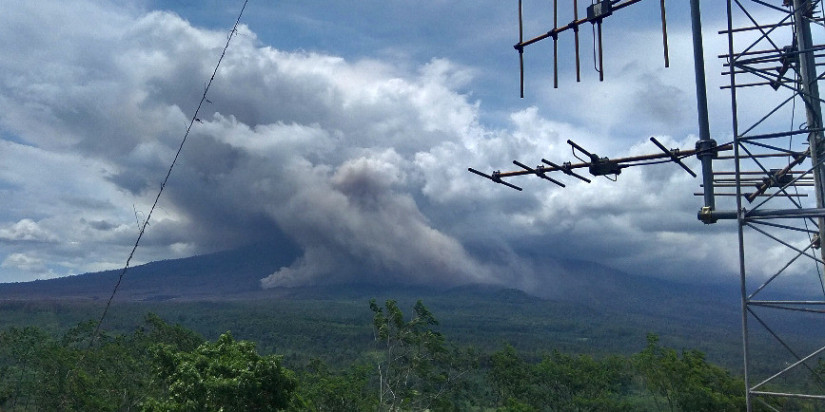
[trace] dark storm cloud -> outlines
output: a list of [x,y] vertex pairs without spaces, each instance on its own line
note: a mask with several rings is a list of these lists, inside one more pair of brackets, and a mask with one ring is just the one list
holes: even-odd
[[[550,261],[575,256],[646,273],[659,272],[648,263],[669,255],[692,236],[694,202],[683,185],[695,185],[676,168],[626,172],[616,184],[600,179],[589,185],[572,182],[563,190],[536,179],[522,178],[520,193],[467,173],[468,166],[483,170],[509,169],[513,159],[537,165],[542,157],[569,161],[568,138],[608,151],[611,157],[639,153],[649,133],[605,139],[604,131],[621,126],[633,101],[649,104],[638,109],[661,124],[684,124],[684,114],[661,113],[661,106],[680,98],[680,88],[657,71],[650,82],[629,64],[631,93],[608,95],[598,108],[580,92],[567,94],[542,110],[531,106],[501,111],[495,128],[483,122],[483,103],[471,91],[479,77],[492,84],[484,68],[444,58],[390,60],[392,45],[369,57],[347,58],[318,51],[277,49],[243,25],[231,46],[150,225],[140,257],[145,261],[236,247],[250,241],[286,237],[302,250],[296,261],[261,280],[264,287],[356,281],[455,284],[472,282],[497,283],[531,289],[551,281],[555,265],[535,263],[534,255]],[[70,4],[45,2],[0,15],[0,37],[20,40],[33,35],[36,53],[6,41],[0,79],[0,127],[13,133],[0,152],[0,181],[39,189],[0,204],[26,204],[0,217],[0,233],[9,241],[29,237],[59,244],[55,248],[28,249],[18,246],[0,248],[4,270],[53,276],[119,265],[147,213],[227,37],[225,32],[197,28],[171,12],[144,13],[81,1]],[[673,266],[705,258],[720,240],[713,238],[705,246],[679,252]],[[102,207],[92,208],[82,202],[54,205],[65,189]],[[669,145],[692,145],[692,140],[655,133]],[[664,209],[690,212],[687,219],[674,218]],[[651,225],[639,215],[670,222],[662,226]],[[477,29],[485,38],[497,36],[485,27]],[[708,258],[710,268],[728,263]]]

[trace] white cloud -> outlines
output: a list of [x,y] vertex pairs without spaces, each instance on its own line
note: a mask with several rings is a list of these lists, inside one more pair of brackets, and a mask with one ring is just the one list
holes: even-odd
[[[715,232],[699,247],[683,250],[683,244],[703,238],[703,227],[694,217],[700,203],[689,194],[699,184],[673,164],[624,171],[616,184],[599,178],[589,185],[562,175],[566,190],[527,175],[513,182],[526,189],[519,193],[466,172],[468,166],[481,170],[517,170],[513,159],[535,166],[543,157],[556,162],[572,161],[568,138],[603,156],[617,157],[658,150],[645,140],[653,134],[672,147],[692,147],[691,82],[647,65],[653,56],[635,56],[617,45],[616,71],[606,83],[571,84],[556,91],[536,90],[534,105],[508,107],[499,124],[490,127],[482,101],[470,90],[491,73],[469,61],[433,56],[416,62],[387,60],[388,50],[355,59],[318,51],[276,49],[244,25],[229,50],[170,181],[139,252],[141,261],[214,251],[282,233],[303,248],[302,257],[262,281],[268,286],[361,280],[454,284],[479,281],[534,286],[546,274],[532,261],[535,256],[603,261],[629,271],[664,275],[659,261],[671,259],[668,269],[674,277],[698,268],[709,273],[728,268],[729,256],[712,253],[731,240]],[[0,16],[0,35],[34,35],[38,52],[31,56],[25,43],[4,42],[0,48],[6,58],[0,66],[0,174],[0,238],[49,240],[35,253],[20,243],[0,242],[8,272],[42,264],[63,273],[113,267],[122,264],[153,199],[226,39],[225,31],[196,28],[175,14],[157,11],[144,13],[88,2],[17,6]],[[628,41],[636,49],[653,35],[645,33]],[[673,49],[685,50],[685,33],[677,33]]]
[[52,242],[57,240],[56,236],[43,228],[31,219],[24,219],[5,227],[0,227],[0,241],[9,242]]
[[21,272],[26,274],[22,277],[17,279],[4,279],[0,275],[0,281],[21,281],[41,279],[49,279],[59,276],[48,268],[43,260],[39,258],[30,256],[22,253],[13,253],[6,257],[0,264],[0,268],[12,270],[16,272]]

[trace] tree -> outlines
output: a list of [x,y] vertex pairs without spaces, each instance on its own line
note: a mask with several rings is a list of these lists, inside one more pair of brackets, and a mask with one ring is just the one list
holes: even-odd
[[152,360],[149,349],[158,342],[166,343],[179,350],[183,349],[194,350],[203,339],[179,325],[171,326],[152,313],[146,316],[145,325],[131,334],[111,335],[103,331],[93,340],[96,321],[81,322],[56,338],[35,327],[28,327],[24,329],[12,328],[0,332],[0,410],[96,410],[100,411],[133,410],[147,397],[166,389],[151,385]]
[[34,327],[18,328],[12,327],[0,332],[0,374],[0,409],[11,409],[29,404],[34,398],[38,384],[42,382],[44,376],[39,370],[39,356],[44,346],[53,343],[53,338],[38,328]]
[[659,397],[664,397],[667,402],[669,410],[673,411],[675,406],[675,399],[674,394],[678,390],[676,381],[673,377],[677,372],[677,368],[678,358],[675,350],[666,348],[659,345],[659,337],[654,334],[647,334],[647,345],[645,349],[634,356],[634,364],[637,370],[642,377],[649,392],[654,396],[654,400],[658,407]]
[[530,386],[533,380],[533,372],[531,367],[518,354],[515,348],[508,344],[502,350],[491,355],[490,360],[491,364],[488,378],[498,397],[499,402],[516,404],[520,400],[529,398],[530,394]]
[[603,411],[632,410],[621,398],[629,385],[631,378],[629,365],[625,357],[612,356],[597,360],[588,355],[573,356],[555,351],[550,355],[544,357],[541,362],[534,367],[534,373],[537,379],[537,385],[544,396],[545,404],[552,405],[558,410]]
[[304,370],[298,373],[300,383],[297,390],[298,399],[294,409],[304,411],[369,411],[378,409],[378,399],[370,384],[373,371],[372,365],[364,364],[354,364],[341,371],[332,371],[321,359],[313,358]]
[[156,361],[156,375],[168,388],[168,393],[159,398],[150,398],[144,404],[144,409],[151,411],[194,411],[249,410],[269,411],[283,409],[290,405],[296,382],[293,372],[281,366],[280,356],[259,356],[252,342],[236,341],[228,331],[220,336],[217,341],[204,343],[191,352],[177,351],[166,344],[157,345],[153,355]]
[[612,411],[633,410],[632,406],[622,399],[631,381],[630,369],[626,359],[614,355],[598,361],[587,355],[572,356],[555,351],[537,363],[531,364],[522,359],[511,345],[507,345],[504,349],[490,356],[490,370],[488,374],[490,385],[496,393],[499,406],[505,411],[556,410],[599,411]]
[[289,404],[296,384],[292,372],[280,367],[280,358],[275,356],[260,357],[255,351],[254,343],[236,341],[227,333],[213,343],[206,343],[195,333],[178,325],[169,325],[151,312],[146,318],[144,325],[131,334],[110,335],[104,332],[94,336],[96,322],[91,321],[78,324],[59,337],[52,337],[38,328],[10,328],[0,332],[0,410],[28,410],[101,411],[134,410],[142,406],[149,410],[217,410],[223,407],[228,410],[280,410]]
[[674,349],[662,347],[656,334],[649,334],[647,338],[648,346],[633,358],[636,368],[645,381],[646,386],[655,398],[660,395],[666,399],[670,410],[695,411],[729,411],[745,409],[743,382],[732,377],[728,371],[706,362],[704,353],[697,350],[684,350],[680,358]]
[[379,403],[381,407],[390,410],[408,409],[421,410],[434,408],[441,409],[450,408],[449,401],[444,395],[451,390],[452,384],[470,368],[473,362],[472,355],[448,348],[444,336],[433,329],[439,322],[420,300],[413,306],[413,318],[406,322],[396,300],[387,300],[381,309],[372,298],[370,305],[373,315],[374,338],[380,349],[377,367],[379,378]]
[[144,322],[144,326],[137,330],[134,335],[134,339],[142,342],[141,346],[160,344],[166,344],[179,351],[193,351],[199,346],[204,343],[204,338],[191,330],[184,327],[178,324],[172,325],[166,322],[157,315],[150,312],[145,317]]

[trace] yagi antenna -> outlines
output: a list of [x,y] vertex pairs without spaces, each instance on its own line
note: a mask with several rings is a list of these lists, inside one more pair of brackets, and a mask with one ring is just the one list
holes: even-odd
[[[502,179],[526,175],[534,175],[551,182],[561,187],[567,187],[564,183],[547,175],[553,172],[559,172],[587,183],[591,183],[590,179],[581,175],[573,170],[586,168],[592,176],[603,176],[611,180],[615,180],[624,168],[667,163],[674,163],[678,165],[693,177],[698,177],[682,160],[689,157],[707,155],[707,149],[692,149],[688,150],[668,149],[652,136],[649,140],[660,149],[660,153],[649,154],[629,157],[611,159],[607,157],[602,157],[586,149],[572,140],[567,140],[575,156],[580,159],[580,163],[565,162],[559,165],[542,157],[541,161],[544,165],[531,167],[517,160],[512,162],[523,170],[504,172],[498,170],[489,175],[469,167],[468,171],[500,184],[522,191],[523,189]],[[725,144],[712,149],[714,153],[733,150],[732,144]],[[775,173],[776,180],[784,183],[788,180],[782,177],[788,172],[780,170]],[[776,181],[763,183],[768,187],[777,185]],[[583,159],[576,156],[577,151],[588,158]],[[764,192],[758,185],[757,189]]]
[[513,163],[521,167],[526,170],[535,174],[541,178],[545,179],[561,187],[566,187],[566,185],[546,175],[545,171],[545,167],[541,165],[537,166],[536,169],[531,168],[520,162],[514,159]]
[[[520,97],[524,98],[524,49],[528,46],[548,38],[553,38],[553,80],[554,88],[558,88],[558,45],[559,35],[564,32],[570,30],[574,31],[575,51],[576,81],[581,82],[581,76],[579,26],[589,22],[593,26],[594,46],[594,68],[599,74],[600,81],[604,81],[603,43],[602,28],[603,20],[617,11],[642,1],[643,0],[606,0],[594,1],[587,9],[586,18],[580,19],[578,13],[578,0],[573,0],[573,20],[564,26],[559,27],[559,19],[558,0],[553,0],[553,27],[550,31],[528,40],[524,40],[523,5],[523,0],[519,0],[518,6],[519,26],[519,41],[514,47],[519,54],[520,88]],[[669,61],[666,22],[665,0],[660,0],[661,17],[665,67],[669,67]]]
[[771,171],[768,178],[764,178],[761,184],[756,184],[756,192],[746,194],[745,197],[748,202],[752,202],[759,196],[763,195],[770,187],[785,187],[794,184],[800,178],[794,179],[790,173],[792,169],[806,160],[810,155],[810,146],[807,150],[793,157],[793,160],[786,166],[782,169]]
[[665,4],[665,0],[660,0],[661,21],[662,29],[663,46],[664,62],[664,67],[669,68],[669,53],[667,35],[666,13]]
[[[580,70],[579,44],[579,32],[578,25],[573,28],[575,41],[575,49],[576,81],[579,82],[581,81]],[[574,0],[574,21],[578,21],[578,4],[577,0]]]
[[678,153],[678,149],[672,151],[668,149],[663,145],[654,137],[650,137],[650,140],[665,153],[669,155],[672,161],[680,166],[693,177],[697,177],[696,173],[692,171],[689,167],[685,165],[677,155]]
[[[597,28],[597,37],[594,32],[594,60],[596,51],[598,52],[598,66],[596,70],[599,74],[599,80],[604,81],[603,51],[602,22],[604,18],[612,14],[612,4],[609,0],[603,2],[595,3],[587,9],[589,21],[592,17],[593,28]],[[596,47],[596,40],[598,44]]]
[[[554,88],[558,88],[558,35],[557,33],[552,36],[553,37],[554,55],[553,60]],[[558,26],[558,7],[557,0],[553,0],[554,14],[554,28]]]
[[472,168],[468,168],[468,171],[478,175],[486,178],[496,183],[502,184],[506,186],[522,192],[522,188],[521,188],[510,183],[504,181],[500,179],[501,173],[500,171],[495,171],[490,175],[488,175]]
[[591,160],[588,169],[591,174],[595,176],[606,176],[611,175],[618,176],[623,168],[627,166],[620,165],[616,160],[611,160],[606,157],[601,157],[586,150],[571,140],[567,140],[567,143],[571,145],[574,150],[577,150],[588,156]]
[[591,180],[576,173],[572,171],[571,162],[566,162],[561,165],[558,165],[546,159],[542,158],[541,161],[546,164],[559,170],[566,174],[574,177],[587,183],[591,183]]
[[[524,99],[524,67],[523,52],[523,48],[517,48],[519,55],[520,77],[520,97]],[[519,44],[523,44],[523,9],[522,0],[519,0],[518,6],[519,8],[518,12],[519,20]]]

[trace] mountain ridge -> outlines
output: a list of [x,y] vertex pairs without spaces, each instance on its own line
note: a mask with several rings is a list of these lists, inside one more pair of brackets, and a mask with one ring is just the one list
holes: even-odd
[[[254,244],[242,248],[193,257],[153,262],[129,269],[114,300],[122,308],[142,307],[146,310],[192,310],[187,308],[197,307],[195,318],[214,316],[201,312],[220,311],[237,306],[254,311],[268,306],[311,308],[326,307],[347,308],[360,307],[371,298],[381,303],[388,299],[396,300],[404,307],[420,299],[445,319],[461,320],[456,327],[468,336],[476,336],[483,329],[495,324],[508,339],[522,339],[537,345],[534,328],[551,328],[536,336],[547,336],[557,329],[567,344],[580,345],[575,339],[585,336],[615,336],[607,346],[638,344],[640,331],[654,330],[663,335],[678,336],[697,334],[736,343],[741,320],[738,291],[736,284],[689,284],[628,274],[594,262],[571,260],[557,260],[541,281],[544,287],[528,292],[503,285],[487,284],[468,284],[450,287],[393,283],[377,284],[372,283],[320,284],[288,288],[261,289],[260,279],[294,262],[300,254],[297,248],[277,247],[270,244]],[[111,294],[121,270],[111,270],[56,279],[0,284],[0,308],[42,303],[73,306],[84,302],[94,305],[106,303]]]
[[[683,283],[628,274],[594,262],[570,259],[553,261],[557,270],[546,274],[541,287],[529,292],[502,285],[488,284],[466,284],[450,288],[434,286],[397,283],[386,284],[354,283],[266,289],[261,288],[260,279],[294,262],[301,253],[294,245],[274,245],[270,243],[255,243],[241,248],[184,258],[158,261],[130,268],[124,277],[115,299],[119,301],[176,301],[268,299],[366,299],[377,296],[403,296],[408,298],[434,296],[473,296],[483,299],[529,302],[534,299],[574,302],[604,311],[643,313],[657,316],[690,317],[688,307],[704,316],[718,316],[729,318],[737,309],[737,288],[733,283],[712,285]],[[122,270],[111,270],[46,280],[0,284],[0,300],[99,300],[108,299]]]

